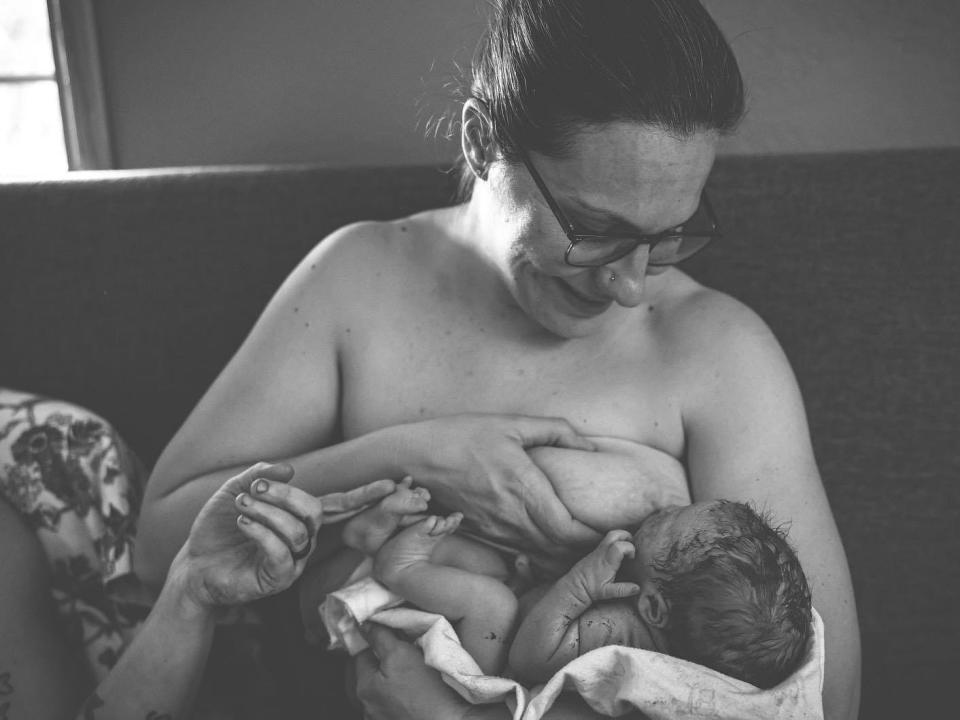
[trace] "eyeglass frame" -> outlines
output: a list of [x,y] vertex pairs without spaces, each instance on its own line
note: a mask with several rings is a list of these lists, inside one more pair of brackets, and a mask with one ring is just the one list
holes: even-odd
[[[575,226],[563,213],[524,149],[519,144],[514,143],[517,152],[562,229],[570,242],[564,254],[564,263],[574,267],[600,267],[617,261],[633,252],[641,245],[649,245],[651,254],[657,244],[662,241],[686,237],[707,237],[707,242],[688,256],[670,263],[647,262],[654,267],[669,267],[685,261],[701,251],[714,240],[723,237],[717,218],[705,190],[701,194],[700,203],[704,208],[711,225],[710,232],[686,233],[673,229],[651,234],[625,232],[614,235],[602,234],[578,233]],[[635,244],[623,253],[617,254],[599,263],[582,264],[571,262],[569,256],[577,244],[585,240],[623,240],[625,239],[636,240]]]

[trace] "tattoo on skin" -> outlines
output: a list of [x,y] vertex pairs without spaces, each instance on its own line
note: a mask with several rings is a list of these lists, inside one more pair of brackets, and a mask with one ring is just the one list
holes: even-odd
[[6,702],[1,704],[0,705],[0,720],[9,720],[8,715],[9,710],[12,702]]

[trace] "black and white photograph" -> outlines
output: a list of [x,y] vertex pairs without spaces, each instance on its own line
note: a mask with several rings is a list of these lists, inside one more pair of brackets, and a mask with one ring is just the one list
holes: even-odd
[[934,0],[0,0],[0,720],[746,720],[901,720],[955,716],[960,644],[960,3]]

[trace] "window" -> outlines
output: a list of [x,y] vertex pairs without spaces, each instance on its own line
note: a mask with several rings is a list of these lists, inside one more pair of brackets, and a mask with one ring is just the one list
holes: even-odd
[[108,168],[112,166],[92,0],[0,0],[0,176],[49,174],[72,169]]
[[46,4],[40,0],[0,0],[0,172],[6,175],[67,170],[67,157],[60,110],[60,102]]

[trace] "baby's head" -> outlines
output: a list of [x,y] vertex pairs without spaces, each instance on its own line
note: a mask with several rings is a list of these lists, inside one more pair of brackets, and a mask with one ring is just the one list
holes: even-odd
[[797,558],[781,530],[772,528],[746,504],[728,501],[716,501],[663,509],[647,517],[633,537],[637,556],[623,565],[626,578],[642,586],[637,608],[647,624],[662,629],[671,654],[711,668],[766,689],[786,679],[803,660],[811,632],[811,599],[808,585]]

